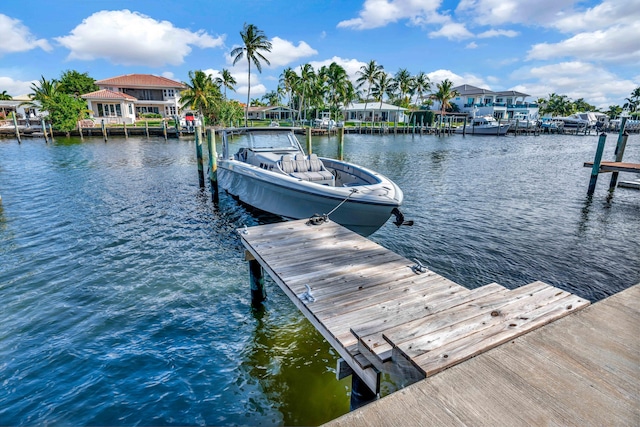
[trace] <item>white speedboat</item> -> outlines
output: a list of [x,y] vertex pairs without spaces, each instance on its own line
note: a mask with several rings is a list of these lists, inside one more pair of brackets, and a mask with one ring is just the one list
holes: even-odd
[[590,128],[596,125],[598,119],[595,114],[590,112],[584,113],[574,113],[569,116],[561,117],[556,117],[553,119],[564,122],[564,128],[577,128],[581,129]]
[[505,135],[511,126],[509,122],[503,123],[499,123],[491,116],[482,116],[478,117],[474,117],[471,123],[466,126],[466,128],[462,127],[456,127],[456,133],[463,133],[463,130],[466,134],[477,135]]
[[278,127],[241,129],[244,135],[231,142],[226,133],[222,134],[223,153],[218,161],[218,181],[220,187],[247,204],[264,211],[290,219],[310,218],[312,222],[331,220],[365,236],[377,231],[392,215],[396,216],[396,226],[404,222],[402,215],[398,209],[403,201],[403,193],[397,185],[385,176],[361,166],[329,158],[320,158],[314,154],[306,155],[292,128]]

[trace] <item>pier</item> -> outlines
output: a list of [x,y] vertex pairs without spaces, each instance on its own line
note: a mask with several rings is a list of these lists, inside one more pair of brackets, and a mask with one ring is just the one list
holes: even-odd
[[632,287],[584,309],[447,370],[434,377],[417,383],[326,424],[331,427],[398,426],[551,426],[573,426],[638,425],[640,417],[640,341],[638,335],[640,316],[640,283]]
[[330,344],[342,358],[337,369],[339,379],[352,374],[353,393],[364,394],[360,384],[365,384],[371,397],[380,392],[380,378],[382,373],[393,375],[405,386],[427,378],[587,306],[589,302],[575,295],[540,282],[534,282],[512,290],[494,283],[473,289],[468,289],[430,270],[418,261],[411,261],[331,221],[313,226],[306,219],[259,226],[238,230],[250,264],[252,294],[263,296],[265,291],[253,288],[264,282],[260,277],[259,264]]

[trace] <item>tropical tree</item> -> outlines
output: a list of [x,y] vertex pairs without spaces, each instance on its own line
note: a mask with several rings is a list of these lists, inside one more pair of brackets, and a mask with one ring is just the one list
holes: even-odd
[[551,93],[543,106],[540,111],[544,114],[550,114],[553,116],[566,116],[572,114],[574,111],[574,104],[567,95],[559,95],[555,93]]
[[301,95],[298,118],[300,119],[302,109],[304,109],[304,120],[306,120],[307,109],[311,103],[311,100],[314,99],[315,90],[314,90],[318,82],[318,78],[313,67],[308,63],[301,66],[301,73],[299,83],[299,90]]
[[623,108],[626,108],[630,110],[628,111],[635,112],[640,106],[640,87],[636,87],[632,92],[630,96],[630,97],[624,99],[628,102],[624,104]]
[[346,105],[354,99],[355,95],[355,90],[344,68],[335,62],[332,62],[329,67],[323,66],[319,71],[326,89],[326,97],[330,112],[336,120],[340,105]]
[[613,119],[620,116],[620,115],[623,111],[623,108],[618,105],[610,105],[606,113],[609,118],[609,119]]
[[24,105],[35,107],[44,108],[44,104],[55,96],[59,92],[59,84],[57,80],[53,79],[49,81],[44,78],[44,76],[41,76],[41,80],[37,83],[32,83],[31,88],[32,92],[28,95],[31,101],[24,103]]
[[395,89],[399,92],[398,105],[406,108],[409,107],[410,102],[410,98],[408,95],[412,94],[414,83],[414,79],[406,68],[404,68],[399,70],[394,76]]
[[413,78],[413,85],[412,90],[415,95],[416,93],[416,104],[420,105],[424,105],[424,94],[431,91],[431,83],[429,78],[427,74],[421,71]]
[[261,99],[265,101],[267,105],[274,106],[279,105],[280,103],[280,94],[276,91],[271,91],[264,94]]
[[372,89],[371,94],[376,101],[380,102],[380,119],[382,119],[381,113],[383,101],[385,95],[389,96],[395,89],[394,80],[385,72],[381,72],[378,76],[377,80],[376,80]]
[[439,102],[440,102],[440,125],[442,125],[443,118],[445,113],[446,109],[451,107],[450,100],[459,95],[458,92],[452,89],[454,83],[448,79],[446,79],[436,85],[437,91],[431,94],[431,98]]
[[96,85],[95,80],[86,73],[81,73],[74,70],[65,70],[62,74],[58,82],[59,90],[63,93],[69,94],[77,97],[81,95],[99,90],[99,87]]
[[299,78],[295,71],[289,67],[284,70],[280,76],[279,86],[288,98],[288,104],[289,108],[293,108],[293,98],[297,88],[299,85]]
[[227,89],[235,92],[235,86],[237,82],[229,70],[223,69],[221,72],[221,76],[216,78],[214,82],[217,85],[224,88],[224,98],[227,99]]
[[245,126],[247,126],[251,83],[251,62],[255,65],[256,69],[261,73],[262,67],[261,61],[270,66],[270,62],[261,52],[271,52],[272,44],[268,40],[263,31],[258,29],[255,25],[245,23],[243,29],[240,33],[244,45],[236,48],[231,51],[231,56],[234,57],[233,66],[244,57],[247,59],[248,71],[247,102],[245,109]]
[[7,93],[6,90],[3,90],[1,94],[0,92],[0,100],[11,100],[13,99],[12,96]]
[[365,104],[364,109],[366,113],[367,104],[371,94],[373,87],[380,77],[384,73],[384,69],[382,65],[377,64],[375,60],[371,60],[367,64],[362,66],[355,74],[359,77],[356,79],[357,87],[359,90],[363,85],[367,85],[367,91],[364,97]]
[[218,87],[213,81],[210,75],[201,70],[189,71],[189,82],[182,82],[188,88],[181,92],[181,108],[187,108],[199,112],[200,117],[212,116],[216,104],[222,100],[222,95]]
[[228,100],[222,102],[218,104],[218,108],[216,110],[216,114],[219,122],[221,126],[226,127],[241,120],[243,118],[244,110],[243,106],[239,102],[235,100]]
[[78,121],[86,117],[90,112],[84,99],[60,92],[56,92],[54,95],[44,100],[40,107],[49,113],[49,119],[53,127],[58,130],[65,132],[69,136],[71,131],[76,128]]

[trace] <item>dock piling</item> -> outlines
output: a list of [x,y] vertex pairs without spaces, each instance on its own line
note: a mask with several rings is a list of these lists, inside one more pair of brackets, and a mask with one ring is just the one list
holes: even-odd
[[307,154],[311,154],[312,152],[312,131],[311,126],[310,126],[306,128],[306,146]]
[[165,120],[163,118],[162,123],[163,134],[165,141],[167,141],[167,124]]
[[594,193],[599,171],[606,140],[607,135],[603,132],[604,133],[600,134],[594,162],[592,169],[590,181],[587,194],[590,196]]
[[212,129],[207,129],[207,143],[209,158],[209,174],[210,186],[212,194],[212,201],[216,204],[219,200],[219,194],[217,176],[217,155],[215,141],[215,131]]
[[149,121],[145,120],[145,129],[146,137],[149,138],[149,131],[148,122]]
[[205,185],[204,177],[203,164],[202,141],[201,126],[197,126],[195,133],[195,140],[197,160],[198,173],[199,179],[199,184],[202,189]]
[[266,300],[266,293],[264,285],[264,272],[262,267],[260,263],[252,257],[249,260],[249,272],[250,278],[251,300],[253,306],[259,306],[262,302]]
[[107,134],[105,126],[104,119],[102,119],[101,122],[101,126],[103,137],[105,142],[107,142],[108,138],[107,139]]
[[21,142],[21,139],[16,116],[17,115],[15,111],[14,110],[12,117],[13,117],[13,121],[16,137],[20,145]]
[[338,136],[339,141],[338,146],[338,158],[339,160],[343,160],[344,146],[344,127],[341,127]]
[[351,394],[350,399],[350,410],[352,411],[361,407],[377,399],[376,393],[369,389],[365,382],[354,372],[351,376],[352,378]]
[[[621,124],[616,147],[615,152],[615,162],[622,162],[623,157],[628,137],[628,134],[625,130],[626,125],[627,117],[622,117]],[[613,191],[615,188],[617,183],[619,172],[614,170],[610,182],[609,191]]]
[[45,140],[45,143],[48,143],[48,138],[46,124],[44,118],[41,118],[41,126]]

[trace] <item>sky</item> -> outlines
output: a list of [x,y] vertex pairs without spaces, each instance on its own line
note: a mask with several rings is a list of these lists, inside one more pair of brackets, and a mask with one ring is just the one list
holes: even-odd
[[217,77],[222,69],[228,69],[237,81],[235,92],[227,92],[228,97],[247,102],[247,65],[245,59],[234,65],[230,52],[242,43],[240,33],[246,23],[261,29],[273,45],[260,74],[252,68],[250,97],[254,99],[276,89],[283,70],[289,67],[295,70],[307,62],[317,69],[333,62],[341,64],[354,82],[361,67],[373,59],[392,75],[404,68],[414,75],[425,71],[434,85],[447,78],[457,85],[468,84],[492,90],[516,90],[529,94],[532,101],[556,92],[573,100],[581,99],[606,111],[610,105],[622,105],[640,83],[640,0],[258,0],[185,0],[181,1],[159,0],[29,0],[0,2],[0,91],[16,96],[30,93],[32,84],[43,77],[48,80],[58,78],[68,69],[85,73],[97,80],[133,73],[153,74],[188,82],[188,71],[203,70]]

